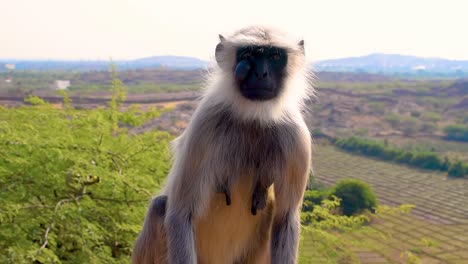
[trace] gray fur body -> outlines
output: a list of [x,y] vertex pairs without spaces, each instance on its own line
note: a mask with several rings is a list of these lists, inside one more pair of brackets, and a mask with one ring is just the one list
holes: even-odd
[[[290,171],[303,167],[302,174],[307,173],[308,155],[307,145],[304,136],[309,136],[303,125],[295,123],[294,119],[287,119],[278,124],[263,124],[250,120],[242,120],[232,114],[232,110],[222,105],[209,106],[206,110],[202,104],[200,111],[204,116],[194,115],[194,127],[189,130],[191,134],[184,134],[179,143],[185,143],[185,146],[177,146],[186,150],[188,160],[183,163],[190,166],[185,167],[182,173],[186,176],[186,180],[178,184],[176,190],[165,192],[169,197],[168,217],[166,223],[168,230],[169,245],[169,249],[170,263],[196,263],[187,261],[187,256],[191,256],[194,249],[193,230],[190,226],[192,217],[196,218],[206,214],[205,210],[211,209],[208,205],[213,196],[219,191],[219,186],[226,186],[229,190],[236,181],[251,182],[250,193],[267,196],[267,190],[272,184],[282,185]],[[294,263],[298,242],[299,222],[297,209],[300,203],[300,197],[292,208],[283,208],[283,214],[278,213],[274,221],[272,251],[275,256],[272,263]],[[186,205],[176,209],[170,205],[176,202],[170,198],[191,202],[192,207],[190,211]],[[244,197],[236,197],[234,192],[231,198],[233,202]],[[199,192],[191,191],[198,186],[204,190]],[[177,248],[172,256],[170,248]],[[252,234],[252,241],[255,241],[256,235]],[[245,257],[241,255],[232,260]],[[303,179],[303,175],[295,175]],[[219,264],[225,260],[217,260]],[[249,248],[255,245],[245,245]],[[183,250],[182,245],[188,246]],[[180,195],[173,195],[176,191]],[[282,193],[278,196],[287,196]],[[191,236],[182,236],[187,233]],[[304,190],[296,190],[300,193]]]
[[[300,226],[299,212],[310,168],[311,154],[311,139],[301,113],[302,101],[307,93],[308,85],[300,67],[303,54],[294,45],[289,62],[289,76],[284,93],[276,99],[265,102],[249,102],[236,95],[231,74],[221,71],[216,74],[205,93],[186,130],[173,144],[174,160],[163,193],[167,198],[166,214],[163,223],[149,209],[143,230],[135,246],[133,262],[138,263],[202,264],[219,263],[231,264],[250,263],[296,263]],[[156,252],[155,239],[167,244],[167,255],[155,257],[147,252]],[[227,206],[223,191],[228,191],[232,204]],[[164,225],[164,232],[153,232],[155,226]],[[254,203],[260,211],[255,215],[250,212]],[[231,53],[228,42],[224,47],[223,52]],[[262,29],[260,36],[265,37],[267,31]]]

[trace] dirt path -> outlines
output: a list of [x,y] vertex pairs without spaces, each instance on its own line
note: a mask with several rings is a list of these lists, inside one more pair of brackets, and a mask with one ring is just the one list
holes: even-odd
[[[128,94],[124,104],[154,104],[171,102],[196,100],[199,96],[198,92],[186,91],[188,92],[166,93],[133,94]],[[90,95],[70,96],[73,105],[85,107],[90,106],[106,105],[110,100],[110,95],[106,94],[98,94],[94,95]],[[0,93],[0,105],[14,105],[23,104],[26,96],[22,95],[12,95]],[[63,98],[61,96],[48,94],[35,94],[51,104],[55,104],[63,102]]]

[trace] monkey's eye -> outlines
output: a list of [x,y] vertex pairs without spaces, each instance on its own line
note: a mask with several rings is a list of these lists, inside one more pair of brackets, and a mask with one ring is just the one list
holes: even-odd
[[271,55],[271,59],[276,60],[280,60],[281,57],[279,53],[275,53]]
[[251,55],[251,53],[250,52],[246,52],[244,53],[243,53],[241,57],[242,59],[246,59],[250,57]]

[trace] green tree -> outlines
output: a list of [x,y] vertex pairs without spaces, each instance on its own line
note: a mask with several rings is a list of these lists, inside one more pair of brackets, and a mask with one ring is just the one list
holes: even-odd
[[339,181],[332,192],[332,194],[339,198],[340,198],[341,202],[340,206],[344,215],[349,216],[362,212],[364,210],[369,210],[374,211],[377,206],[377,199],[375,194],[369,186],[365,183],[359,180],[353,179],[345,179]]
[[[71,109],[63,111],[46,104],[37,104],[33,107],[0,108],[0,201],[0,263],[128,263],[134,240],[141,227],[145,212],[153,193],[159,189],[168,171],[170,164],[168,145],[172,137],[165,132],[149,131],[140,134],[128,133],[128,127],[119,125],[115,130],[115,124],[109,117],[111,110],[117,121],[132,113],[108,109],[81,110]],[[140,124],[155,116],[135,113],[133,117]]]

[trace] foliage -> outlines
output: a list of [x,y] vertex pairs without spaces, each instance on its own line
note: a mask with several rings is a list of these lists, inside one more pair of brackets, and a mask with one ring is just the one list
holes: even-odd
[[329,199],[325,199],[318,205],[314,205],[312,212],[303,212],[301,215],[302,224],[306,225],[310,227],[325,230],[336,230],[349,231],[354,229],[360,226],[364,223],[369,221],[368,217],[364,215],[358,215],[354,216],[337,214],[337,209],[341,208],[341,204],[342,200],[338,197],[333,195]]
[[468,142],[468,125],[451,125],[444,128],[444,131],[446,134],[445,138],[449,140],[454,140],[459,141]]
[[68,91],[62,90],[58,90],[58,94],[62,96],[63,98],[63,105],[65,109],[69,109],[71,107],[71,103],[72,101],[69,96],[67,92]]
[[404,259],[406,264],[420,264],[421,262],[420,258],[412,252],[410,251],[405,251],[400,254],[400,258]]
[[[416,111],[412,111],[410,116],[404,116],[394,113],[387,114],[384,119],[395,129],[400,129],[406,136],[410,136],[414,135],[418,131],[432,134],[437,131],[437,126],[436,122],[440,120],[440,114],[432,112],[427,112],[421,113]],[[420,123],[419,119],[424,120]]]
[[[304,194],[302,210],[304,212],[313,212],[317,207],[328,203],[328,200],[338,198],[337,201],[341,201],[339,204],[342,213],[347,216],[350,216],[356,213],[361,213],[365,208],[373,212],[374,212],[377,205],[377,200],[374,192],[367,184],[359,180],[341,180],[334,186],[326,188],[319,185],[320,188],[308,188]],[[304,222],[305,224],[309,224],[311,222]],[[309,178],[315,181],[313,177]],[[308,219],[311,221],[314,219]]]
[[[386,145],[383,143],[370,140],[367,140],[355,137],[348,138],[336,139],[333,141],[336,146],[347,151],[361,154],[385,160],[389,160],[409,165],[415,167],[432,170],[437,170],[446,171],[455,170],[455,168],[451,168],[456,165],[450,163],[447,159],[443,159],[434,152],[429,151],[405,150]],[[465,168],[468,167],[467,162],[459,161],[463,166],[461,167]],[[468,170],[464,169],[460,171],[465,175],[468,174]],[[450,177],[454,175],[449,173]]]
[[123,124],[138,125],[155,116],[157,112],[147,115],[139,112],[132,108],[127,111],[112,109],[78,110],[68,108],[64,111],[42,103],[32,96],[29,100],[35,107],[0,108],[0,201],[0,263],[128,263],[133,243],[140,229],[149,199],[162,182],[169,168],[168,142],[172,138],[168,133],[149,131],[141,134],[131,135]]
[[419,123],[417,119],[413,117],[404,117],[400,122],[400,127],[404,134],[408,136],[410,136],[412,135],[419,130]]
[[319,205],[321,204],[323,200],[327,198],[329,195],[327,190],[323,191],[317,190],[306,190],[304,194],[304,197],[302,211],[307,212],[312,212],[314,206]]
[[367,136],[369,133],[369,129],[367,128],[359,128],[357,129],[356,129],[354,133],[357,135],[362,136]]
[[452,177],[462,177],[466,175],[468,175],[468,164],[465,162],[460,161],[456,161],[449,167],[448,171],[448,175]]
[[468,124],[468,112],[465,112],[460,119],[461,119],[460,121],[464,124]]
[[334,188],[332,194],[341,199],[340,207],[344,215],[349,216],[354,215],[363,211],[366,210],[374,211],[377,206],[377,199],[375,194],[371,188],[367,184],[362,181],[354,179],[345,179],[339,181]]
[[47,104],[44,100],[39,97],[35,96],[30,96],[26,98],[25,97],[24,102],[34,106],[43,105]]
[[416,118],[421,116],[421,112],[417,111],[411,111],[410,115],[412,116],[410,117],[416,117]]
[[394,113],[390,113],[386,115],[384,119],[393,127],[396,127],[400,125],[401,118],[400,115]]
[[110,70],[112,79],[111,84],[111,89],[112,93],[111,100],[109,103],[109,108],[110,106],[111,110],[115,110],[121,105],[123,101],[125,101],[127,93],[127,89],[124,85],[122,81],[118,79],[117,72],[115,64],[111,64],[110,66]]
[[304,226],[301,231],[301,240],[298,261],[298,263],[304,264],[321,263],[359,263],[355,254],[350,247],[352,241],[345,239],[337,233],[334,233],[329,230],[325,230]]
[[396,207],[392,207],[385,205],[380,205],[376,208],[375,213],[377,216],[388,215],[405,214],[409,214],[415,207],[415,205],[409,204],[402,204]]
[[436,122],[440,121],[441,117],[441,115],[437,113],[433,112],[424,112],[422,115],[422,120],[430,122]]
[[380,115],[385,113],[385,104],[380,102],[372,102],[368,104],[369,108],[371,109],[372,113],[375,113]]
[[437,131],[438,128],[436,124],[428,122],[423,122],[420,127],[420,131],[423,132],[431,134]]
[[309,175],[308,183],[307,186],[307,190],[313,190],[324,191],[328,188],[327,187],[323,182],[317,180],[313,174],[312,171]]
[[357,263],[356,257],[350,247],[350,241],[344,239],[338,234],[342,232],[350,232],[355,230],[370,220],[366,215],[353,216],[345,216],[336,213],[340,205],[340,199],[334,196],[329,199],[322,200],[320,204],[314,204],[312,210],[301,213],[301,222],[304,225],[301,232],[301,247],[299,259],[299,263],[310,263],[311,258],[316,261],[320,258],[320,263]]

